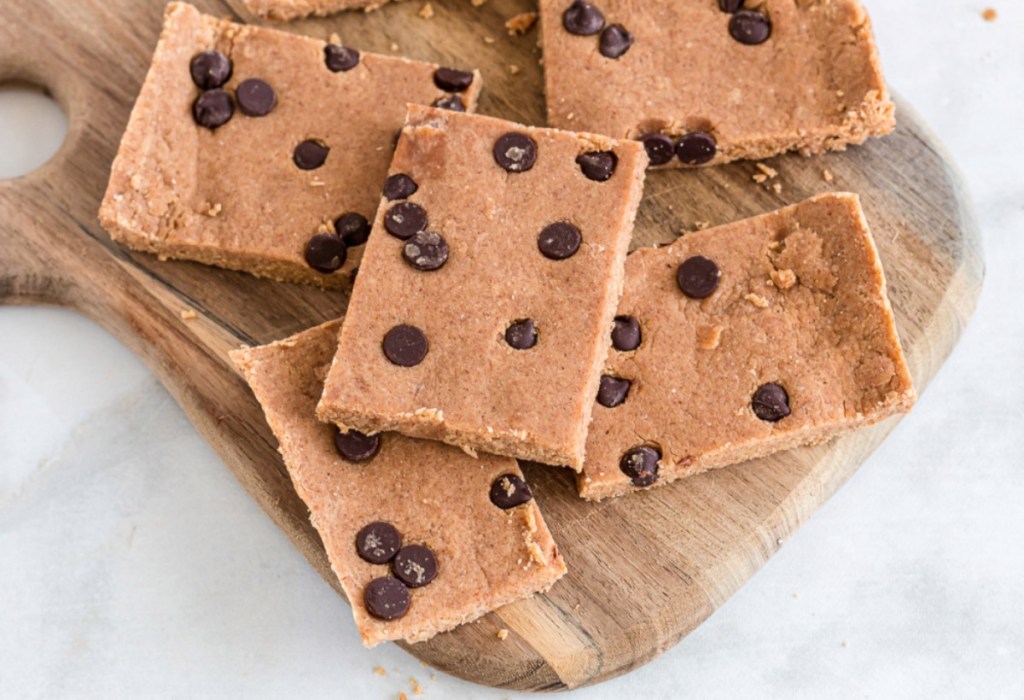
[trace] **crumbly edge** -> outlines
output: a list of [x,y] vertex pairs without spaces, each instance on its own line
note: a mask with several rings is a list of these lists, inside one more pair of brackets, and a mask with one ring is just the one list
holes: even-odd
[[309,17],[324,17],[344,11],[360,9],[367,12],[373,11],[386,4],[390,0],[243,0],[244,7],[254,14],[264,19],[275,22],[286,22]]

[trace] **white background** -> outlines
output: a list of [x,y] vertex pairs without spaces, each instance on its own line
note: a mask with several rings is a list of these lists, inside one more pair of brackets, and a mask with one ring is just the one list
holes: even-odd
[[[914,411],[841,492],[814,517],[748,585],[698,630],[661,658],[625,677],[572,694],[574,698],[677,697],[1024,697],[1024,221],[1024,1],[992,0],[1001,15],[993,24],[980,19],[984,4],[968,0],[868,0],[890,84],[917,108],[945,142],[966,174],[984,236],[988,275],[980,307],[961,344]],[[363,650],[346,606],[251,501],[154,378],[136,359],[91,322],[55,309],[2,308],[0,312],[0,696],[286,697],[395,698],[416,677],[428,698],[512,698],[432,672],[394,646]],[[39,164],[61,141],[63,117],[40,98],[0,91],[0,178]]]

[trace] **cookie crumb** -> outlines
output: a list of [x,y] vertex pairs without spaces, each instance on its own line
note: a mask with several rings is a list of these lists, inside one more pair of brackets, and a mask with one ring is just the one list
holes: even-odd
[[509,633],[508,629],[503,628],[497,631],[496,636],[500,641],[504,641],[508,637]]
[[769,179],[773,179],[778,176],[778,171],[763,163],[758,162],[754,165]]
[[328,43],[335,45],[343,45],[339,34],[333,31],[328,38]]
[[378,665],[373,670],[373,672],[377,675],[382,677],[386,676],[386,671],[382,666]]
[[834,182],[834,176],[832,172],[828,169],[824,169],[822,172],[822,177],[825,182],[830,183]]
[[187,321],[196,319],[197,315],[195,311],[191,309],[182,309],[179,314],[181,319]]
[[412,677],[409,679],[410,686],[414,696],[422,695],[423,691],[422,688],[416,678]]
[[509,66],[509,70],[510,74],[515,75],[519,74],[521,72],[521,68],[518,65],[514,64],[510,64]]
[[434,15],[434,10],[430,2],[426,2],[422,7],[418,13],[419,17],[426,19],[431,19]]
[[408,697],[405,692],[399,692],[398,695],[398,700],[408,700]]
[[758,184],[763,184],[769,179],[767,175],[763,173],[757,173],[752,176],[753,181]]
[[795,273],[789,269],[783,269],[781,270],[774,270],[770,273],[770,277],[775,286],[783,290],[791,288],[796,284],[797,278]]
[[389,47],[392,52],[397,52],[400,50],[400,46],[395,42],[392,42]]
[[486,35],[483,39],[486,44],[494,44],[496,40],[492,37]]
[[709,221],[698,221],[694,223],[694,225],[696,230],[701,231],[710,228],[711,224]]
[[985,9],[982,13],[982,16],[985,21],[992,22],[996,21],[998,17],[998,13],[995,9],[990,7]]
[[762,296],[755,293],[749,293],[744,296],[745,301],[746,300],[755,306],[762,309],[767,307],[771,304],[767,299]]
[[538,15],[536,12],[524,12],[510,18],[505,22],[505,26],[510,35],[521,35],[527,33],[537,21]]
[[781,183],[776,182],[772,185],[771,189],[777,194],[781,194],[783,187]]
[[698,329],[697,336],[697,340],[698,348],[704,350],[713,350],[718,348],[720,344],[721,338],[724,328],[720,325],[714,325],[712,326],[703,326]]

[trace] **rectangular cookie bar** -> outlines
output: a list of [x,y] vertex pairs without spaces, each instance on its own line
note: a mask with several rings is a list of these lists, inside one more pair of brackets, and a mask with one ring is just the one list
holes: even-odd
[[540,0],[548,125],[643,140],[654,165],[677,166],[713,165],[740,159],[760,159],[793,149],[806,155],[838,150],[893,131],[895,110],[884,82],[868,15],[857,0],[761,0],[744,4],[743,0],[688,0],[684,2],[636,2],[632,0]]
[[369,54],[280,31],[235,24],[201,14],[189,4],[170,3],[151,66],[121,142],[99,217],[114,239],[134,249],[239,270],[274,279],[333,287],[345,286],[357,264],[377,206],[397,132],[402,127],[408,102],[458,101],[465,109],[474,109],[481,82],[479,75],[397,58]]
[[350,603],[363,642],[368,647],[387,640],[422,641],[508,603],[548,589],[566,570],[562,559],[514,459],[487,456],[475,460],[454,447],[387,434],[370,438],[355,434],[341,435],[335,428],[316,421],[315,409],[327,368],[336,349],[339,322],[331,322],[270,345],[232,352],[232,359],[244,375],[263,408],[298,494],[309,507],[311,522],[319,532],[331,564]]
[[364,9],[368,11],[384,4],[389,0],[242,0],[247,10],[259,16],[272,21],[289,21],[311,16],[324,17],[344,10],[357,9]]
[[318,414],[323,419],[366,432],[394,430],[411,436],[439,440],[462,447],[581,469],[587,428],[622,279],[622,271],[648,160],[640,143],[524,126],[492,118],[412,106],[391,167],[391,173],[353,294]]
[[857,196],[849,194],[826,194],[763,216],[684,236],[667,248],[637,250],[627,259],[625,288],[587,443],[587,464],[578,481],[581,496],[595,500],[661,484],[708,470],[807,444],[814,444],[911,408],[916,396],[897,334],[881,265]]

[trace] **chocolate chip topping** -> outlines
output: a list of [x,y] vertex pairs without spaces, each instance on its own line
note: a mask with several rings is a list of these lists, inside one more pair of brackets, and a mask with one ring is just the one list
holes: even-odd
[[645,487],[650,486],[658,480],[659,463],[662,456],[660,450],[647,446],[639,446],[625,452],[620,460],[620,470],[631,478],[633,485],[637,487]]
[[629,316],[617,316],[614,320],[614,324],[612,332],[612,342],[615,349],[623,352],[632,351],[638,348],[641,343],[641,331],[639,323],[635,317]]
[[700,165],[708,162],[713,159],[717,152],[717,144],[714,138],[708,133],[699,131],[689,133],[683,136],[675,146],[675,153],[683,163],[690,165]]
[[597,151],[593,152],[585,153],[577,157],[575,162],[580,166],[582,172],[588,179],[600,182],[608,181],[614,173],[617,165],[617,157],[615,153],[610,151]]
[[401,202],[390,207],[385,214],[384,225],[388,233],[402,240],[408,239],[417,233],[426,229],[428,222],[426,211],[419,205],[413,202]]
[[504,510],[510,509],[528,502],[533,498],[529,485],[520,477],[515,474],[505,474],[500,476],[492,483],[489,494],[491,502],[496,506]]
[[671,161],[675,154],[673,141],[669,136],[659,133],[648,134],[640,138],[646,150],[649,160],[651,166],[663,165]]
[[496,142],[493,151],[496,163],[507,171],[519,173],[530,170],[535,163],[537,154],[537,144],[529,135],[517,132],[509,132],[500,137]]
[[728,13],[734,13],[741,9],[744,4],[744,0],[719,0],[719,4],[721,11]]
[[360,58],[360,54],[358,50],[334,44],[327,44],[324,49],[326,66],[333,72],[347,72],[358,65]]
[[213,89],[202,93],[193,104],[193,117],[197,124],[212,130],[226,123],[233,115],[234,107],[230,95],[222,89]]
[[399,532],[394,526],[387,522],[377,521],[364,526],[356,535],[355,544],[357,552],[362,559],[373,564],[384,564],[392,560],[401,547],[401,536]]
[[347,257],[347,250],[346,245],[341,237],[328,233],[316,234],[307,242],[304,253],[305,260],[312,269],[325,274],[333,273],[342,267]]
[[617,59],[627,52],[634,42],[634,36],[620,24],[611,24],[602,31],[599,41],[599,52],[607,58],[613,59]]
[[756,416],[760,419],[767,422],[777,422],[791,414],[788,394],[784,387],[775,383],[766,383],[757,389],[752,398],[752,408]]
[[619,406],[626,400],[631,384],[630,380],[607,375],[601,377],[597,399],[598,403],[607,408],[613,408]]
[[390,201],[405,199],[409,197],[418,190],[418,185],[412,178],[407,175],[399,173],[388,177],[383,189],[383,195]]
[[696,299],[703,299],[711,295],[718,286],[721,276],[721,272],[714,260],[701,256],[694,256],[683,262],[677,270],[677,282],[680,289],[686,296]]
[[317,140],[305,140],[297,145],[293,153],[293,160],[296,166],[303,170],[311,170],[316,169],[322,166],[326,160],[330,150],[328,146],[322,142]]
[[534,321],[530,319],[524,319],[513,322],[506,330],[505,335],[505,339],[509,346],[518,350],[524,350],[533,348],[537,342],[537,333]]
[[193,81],[199,89],[208,90],[221,87],[230,79],[232,72],[232,64],[225,54],[214,50],[202,52],[193,57],[190,63],[190,73]]
[[364,590],[364,603],[367,610],[373,617],[387,621],[400,618],[406,614],[410,605],[410,594],[405,584],[395,578],[383,577],[372,580]]
[[346,433],[337,428],[335,432],[334,441],[337,452],[345,460],[351,462],[365,462],[374,458],[379,451],[381,439],[379,435],[367,435],[356,430],[350,430]]
[[465,112],[465,104],[461,97],[457,95],[449,95],[439,98],[432,103],[433,106],[442,109],[459,112]]
[[737,41],[746,45],[760,45],[769,39],[772,28],[770,19],[765,13],[753,10],[738,10],[729,20],[729,33]]
[[422,587],[433,581],[438,572],[438,565],[433,553],[429,548],[421,545],[408,545],[399,550],[392,563],[392,568],[394,575],[409,587],[414,588]]
[[336,219],[334,224],[336,234],[341,237],[347,247],[355,247],[365,244],[368,239],[371,229],[370,223],[365,217],[358,213],[350,212],[343,215]]
[[447,262],[449,252],[448,244],[441,234],[431,231],[420,231],[407,240],[402,251],[403,259],[412,267],[421,271],[431,271],[439,269]]
[[538,239],[538,248],[543,255],[552,260],[562,260],[572,257],[578,250],[582,241],[581,233],[575,225],[567,222],[557,222],[548,225],[540,233]]
[[382,344],[383,351],[388,360],[397,366],[410,367],[420,364],[427,355],[429,346],[426,336],[418,327],[402,324],[391,328],[384,337]]
[[576,0],[563,12],[563,27],[570,33],[582,36],[588,36],[598,33],[604,26],[604,17],[600,10],[590,3],[582,0]]
[[239,107],[244,114],[253,117],[260,117],[265,116],[273,110],[277,102],[276,94],[272,87],[263,80],[252,78],[243,81],[236,87],[236,97]]
[[472,72],[446,67],[440,67],[435,70],[433,77],[434,83],[438,88],[447,92],[461,92],[465,90],[472,84],[474,77]]

